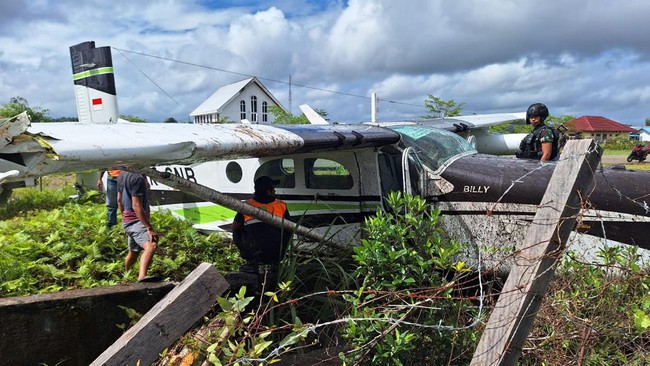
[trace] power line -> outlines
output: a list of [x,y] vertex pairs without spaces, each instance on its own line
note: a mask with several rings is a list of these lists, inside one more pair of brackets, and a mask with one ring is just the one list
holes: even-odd
[[124,51],[117,48],[114,48],[130,63],[144,76],[150,81],[166,95],[172,100],[180,107],[183,108],[183,106],[179,103],[168,93],[161,87],[134,63],[121,51]]
[[[185,61],[177,60],[166,57],[149,54],[141,52],[122,49],[115,47],[111,47],[120,52],[125,52],[158,59],[171,62],[217,71],[248,77],[255,77],[261,80],[269,81],[284,84],[288,84],[291,86],[296,86],[313,90],[335,94],[359,98],[366,99],[371,99],[371,97],[367,96],[321,88],[279,80],[271,78],[242,73],[215,67],[198,64]],[[377,98],[377,100],[384,102],[409,106],[412,106],[424,109],[424,106],[403,102]],[[170,95],[165,92],[165,94]],[[149,80],[152,80],[148,77]]]

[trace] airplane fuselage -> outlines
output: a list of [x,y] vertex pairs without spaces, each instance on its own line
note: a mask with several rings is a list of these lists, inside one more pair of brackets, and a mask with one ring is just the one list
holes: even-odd
[[[419,141],[407,147],[410,138],[404,138],[399,145],[285,155],[270,157],[209,162],[188,166],[167,166],[158,168],[181,176],[243,200],[252,194],[254,179],[264,174],[281,181],[276,190],[279,197],[287,202],[292,215],[303,225],[326,232],[352,244],[359,239],[359,231],[365,219],[384,206],[384,198],[390,191],[400,191],[421,196],[434,207],[442,210],[441,224],[449,235],[476,248],[515,248],[521,242],[540,204],[555,166],[532,161],[478,154],[451,133],[404,125],[394,129]],[[585,260],[597,260],[597,252],[604,245],[635,245],[645,250],[650,250],[645,238],[650,234],[650,218],[645,200],[648,196],[647,180],[650,175],[631,171],[594,167],[595,188],[581,193],[583,200],[582,215],[569,243],[569,249],[577,251]],[[200,200],[152,181],[152,189],[160,204],[180,216],[191,219],[202,230],[228,229],[235,212]],[[425,136],[430,134],[433,139],[422,145]],[[503,256],[495,256],[495,264]]]

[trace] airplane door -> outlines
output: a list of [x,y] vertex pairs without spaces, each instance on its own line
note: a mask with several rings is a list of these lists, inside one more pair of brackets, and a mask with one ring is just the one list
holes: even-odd
[[423,191],[423,168],[420,160],[412,147],[407,147],[402,154],[402,168],[403,172],[402,177],[403,179],[402,184],[404,193],[421,196]]
[[378,155],[379,175],[382,193],[382,196],[386,196],[390,193],[396,191],[402,191],[402,178],[401,159],[401,155],[395,154],[390,154],[386,152],[382,152]]

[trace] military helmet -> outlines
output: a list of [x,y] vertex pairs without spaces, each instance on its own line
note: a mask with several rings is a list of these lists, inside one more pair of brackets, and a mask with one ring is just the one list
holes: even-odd
[[548,116],[549,116],[549,112],[547,106],[541,103],[534,103],[529,106],[526,113],[526,124],[530,124],[530,117],[536,116],[540,116],[543,123]]

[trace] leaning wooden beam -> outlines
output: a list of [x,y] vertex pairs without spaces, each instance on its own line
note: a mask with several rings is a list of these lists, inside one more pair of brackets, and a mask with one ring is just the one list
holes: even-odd
[[100,366],[149,365],[156,361],[160,353],[175,342],[209,311],[216,301],[216,298],[228,290],[229,285],[226,281],[217,271],[215,267],[208,263],[202,263],[138,321],[139,322],[128,330],[111,346],[95,359],[91,365]]
[[515,254],[515,263],[507,279],[473,356],[471,366],[498,365],[503,366],[516,364],[540,306],[554,273],[554,265],[562,253],[565,244],[576,223],[576,217],[580,210],[582,197],[587,197],[592,188],[594,171],[600,161],[602,150],[591,140],[572,140],[566,146],[555,169],[539,208],[529,229],[520,252]]
[[344,250],[349,249],[347,245],[325,236],[309,228],[298,225],[292,222],[276,216],[268,212],[244,203],[234,198],[205,186],[177,176],[168,172],[161,172],[151,168],[143,168],[138,170],[157,181],[158,181],[171,187],[200,198],[223,206],[233,210],[256,218],[271,225],[288,230],[296,234],[339,250]]

